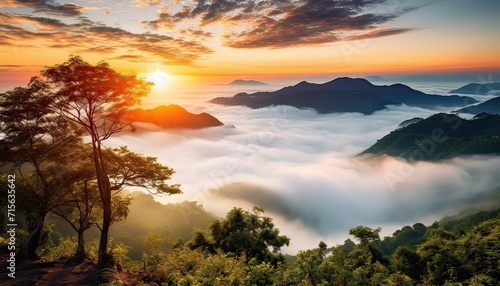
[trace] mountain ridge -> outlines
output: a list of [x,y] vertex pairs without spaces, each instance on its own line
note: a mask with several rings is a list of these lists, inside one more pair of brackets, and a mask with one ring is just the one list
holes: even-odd
[[167,106],[163,104],[152,109],[144,109],[140,108],[128,111],[128,117],[134,122],[140,122],[153,124],[164,129],[197,129],[220,126],[224,125],[223,123],[213,116],[207,113],[194,114],[189,112],[181,106],[172,104]]
[[488,95],[486,94],[500,95],[500,82],[494,82],[490,83],[481,83],[483,84],[475,83],[470,83],[459,88],[451,91],[449,93],[469,94],[478,95]]
[[456,112],[461,113],[476,114],[485,113],[496,114],[500,114],[500,97],[496,97],[488,100],[479,104],[474,105],[463,108],[456,111]]
[[371,114],[376,111],[384,109],[388,105],[406,104],[412,106],[432,108],[438,106],[453,106],[462,107],[477,101],[469,97],[452,95],[446,96],[427,94],[402,84],[385,85],[381,86],[372,84],[367,79],[341,77],[322,84],[311,83],[302,81],[295,85],[282,88],[273,92],[239,93],[231,97],[218,97],[209,101],[213,103],[227,105],[244,105],[253,109],[276,105],[288,105],[300,108],[312,108],[320,113],[343,112],[359,112],[365,114]]
[[227,84],[222,84],[225,85],[258,85],[260,86],[265,85],[269,85],[266,83],[254,80],[249,80],[237,79]]
[[438,113],[418,122],[409,125],[395,130],[380,139],[374,144],[358,155],[376,155],[374,156],[386,155],[403,158],[412,161],[437,161],[445,159],[450,159],[458,156],[481,155],[500,155],[500,115],[492,115],[486,114],[470,120],[464,119],[454,114]]

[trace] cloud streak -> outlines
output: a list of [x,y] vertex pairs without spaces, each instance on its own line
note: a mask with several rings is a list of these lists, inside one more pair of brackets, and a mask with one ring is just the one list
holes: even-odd
[[[77,23],[68,24],[58,19],[0,12],[0,32],[3,36],[0,46],[15,46],[19,45],[37,47],[44,41],[49,47],[68,50],[72,53],[88,53],[111,54],[119,51],[132,55],[140,51],[143,56],[160,59],[166,65],[190,65],[205,55],[212,53],[211,49],[198,42],[152,33],[134,33],[120,28],[110,27],[81,16]],[[26,26],[30,24],[34,26]]]
[[151,27],[173,29],[178,25],[194,19],[199,21],[199,29],[203,29],[212,24],[223,24],[229,31],[222,35],[223,45],[234,48],[281,48],[316,45],[341,41],[383,37],[409,32],[413,30],[412,28],[395,28],[385,27],[390,21],[408,12],[418,8],[400,4],[395,6],[392,0],[347,0],[343,1],[305,0],[258,1],[254,0],[240,1],[215,1],[197,0],[193,6],[185,5],[181,10],[174,13],[167,10],[162,10],[156,20],[144,22]]
[[82,14],[85,9],[85,7],[77,5],[73,3],[57,3],[52,0],[7,0],[5,7],[24,7],[33,8],[35,13],[44,13],[52,15],[65,16],[78,16]]

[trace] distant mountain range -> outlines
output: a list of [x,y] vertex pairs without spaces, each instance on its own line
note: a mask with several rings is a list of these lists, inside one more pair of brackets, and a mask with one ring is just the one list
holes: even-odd
[[438,76],[427,75],[413,75],[395,78],[384,78],[380,76],[365,76],[364,78],[370,81],[381,82],[397,82],[426,83],[447,82],[469,82],[475,80],[475,76],[469,76],[465,75],[461,76],[448,76],[444,75]]
[[484,113],[496,114],[500,114],[500,97],[496,97],[496,98],[491,99],[479,104],[470,106],[459,110],[457,110],[457,112],[462,113],[477,114]]
[[252,80],[247,80],[237,79],[239,80],[235,80],[225,85],[260,85],[258,86],[264,85],[268,85],[268,84],[263,82]]
[[426,161],[431,161],[452,158],[457,156],[468,155],[493,154],[500,155],[500,115],[494,115],[482,114],[471,120],[467,120],[459,117],[453,114],[440,113],[391,132],[369,148],[360,154],[387,155],[404,158],[409,160]]
[[133,122],[141,122],[153,124],[165,129],[170,129],[174,128],[181,129],[197,129],[224,125],[222,122],[208,113],[194,114],[187,111],[183,108],[177,105],[170,105],[168,106],[162,105],[152,109],[136,109],[129,111],[128,115]]
[[494,82],[492,83],[487,83],[481,84],[475,83],[471,83],[454,90],[450,91],[450,93],[470,94],[479,95],[500,95],[500,83],[498,82]]
[[439,106],[452,106],[461,107],[478,101],[469,97],[452,95],[453,96],[443,96],[423,93],[402,84],[397,84],[380,86],[374,85],[365,79],[341,77],[323,84],[316,84],[303,81],[293,86],[283,88],[273,92],[239,93],[232,97],[220,97],[212,99],[212,103],[227,105],[242,105],[254,108],[259,108],[276,105],[288,105],[300,108],[313,108],[320,113],[343,112],[359,112],[365,114],[370,114],[378,110],[384,109],[386,105],[404,104],[412,106],[431,108]]

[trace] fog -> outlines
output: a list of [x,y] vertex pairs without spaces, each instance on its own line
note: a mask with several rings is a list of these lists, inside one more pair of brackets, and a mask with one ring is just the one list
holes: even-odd
[[396,229],[408,224],[423,222],[429,224],[447,214],[453,214],[462,208],[471,197],[499,185],[500,158],[474,157],[460,158],[438,163],[419,162],[410,163],[391,157],[368,158],[355,156],[395,128],[400,122],[415,117],[427,117],[439,111],[403,106],[391,106],[386,110],[367,115],[354,113],[321,115],[312,110],[301,110],[286,106],[273,107],[254,110],[244,107],[232,107],[213,105],[199,99],[180,103],[191,112],[208,112],[229,126],[197,130],[173,131],[154,131],[116,136],[106,141],[107,146],[127,145],[132,150],[150,156],[156,156],[160,162],[175,169],[171,183],[181,183],[182,195],[157,198],[163,203],[198,200],[208,211],[223,217],[227,211],[236,206],[250,210],[253,205],[263,206],[267,215],[272,216],[282,233],[291,237],[291,245],[285,252],[294,253],[298,250],[316,247],[321,239],[330,245],[343,242],[348,236],[348,230],[358,225],[383,228],[383,235],[390,235]]

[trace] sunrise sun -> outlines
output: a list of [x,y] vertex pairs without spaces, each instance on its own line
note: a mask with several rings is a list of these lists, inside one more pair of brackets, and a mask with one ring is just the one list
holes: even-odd
[[154,83],[155,86],[153,87],[158,88],[162,88],[166,86],[170,81],[171,80],[171,76],[161,71],[156,71],[151,73],[147,76],[147,80]]

